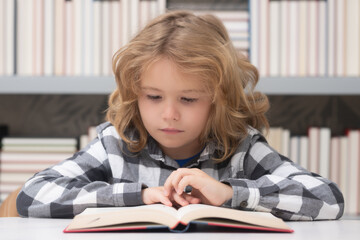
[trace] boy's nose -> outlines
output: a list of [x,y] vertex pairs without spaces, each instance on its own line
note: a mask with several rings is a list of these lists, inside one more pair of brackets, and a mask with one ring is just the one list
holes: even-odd
[[165,107],[163,113],[163,119],[167,120],[168,121],[176,121],[180,119],[180,114],[176,106],[172,103],[167,103]]

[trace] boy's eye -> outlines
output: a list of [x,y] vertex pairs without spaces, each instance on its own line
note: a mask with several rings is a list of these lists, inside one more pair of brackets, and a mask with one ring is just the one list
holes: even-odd
[[195,98],[192,98],[182,97],[181,100],[187,103],[190,103],[195,102],[199,99]]
[[146,97],[150,100],[160,100],[161,98],[161,96],[157,95],[146,95]]

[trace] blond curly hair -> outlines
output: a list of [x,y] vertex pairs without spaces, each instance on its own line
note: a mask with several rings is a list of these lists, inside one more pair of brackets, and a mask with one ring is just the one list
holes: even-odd
[[[217,17],[208,14],[198,16],[186,11],[172,11],[155,18],[126,45],[116,52],[113,57],[113,70],[116,79],[117,87],[109,98],[109,106],[106,117],[116,128],[120,136],[127,144],[130,151],[137,152],[146,146],[148,138],[148,133],[143,124],[140,115],[137,101],[140,88],[141,76],[151,64],[161,58],[166,57],[174,62],[179,69],[185,73],[194,74],[203,81],[205,87],[212,96],[212,106],[208,121],[200,137],[200,141],[205,144],[213,140],[222,151],[221,155],[215,160],[222,161],[231,156],[241,142],[248,135],[248,125],[260,130],[269,127],[265,114],[270,106],[267,97],[263,94],[254,90],[259,78],[257,69],[242,55],[235,49],[223,24]],[[125,132],[131,128],[135,128],[139,137],[132,140]]]

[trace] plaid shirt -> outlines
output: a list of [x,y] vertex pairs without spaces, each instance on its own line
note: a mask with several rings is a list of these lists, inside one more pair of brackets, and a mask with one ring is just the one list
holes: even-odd
[[[26,182],[17,199],[17,205],[20,215],[32,217],[72,217],[88,207],[113,206],[130,206],[143,204],[141,190],[147,187],[162,186],[170,174],[179,167],[176,161],[163,154],[154,139],[150,138],[146,147],[140,152],[135,154],[128,151],[125,144],[120,138],[114,126],[109,123],[104,123],[97,127],[98,135],[87,147],[78,152],[74,156],[38,173]],[[344,199],[336,184],[318,175],[309,172],[279,154],[269,146],[263,136],[255,129],[249,127],[248,136],[239,146],[235,154],[230,158],[220,163],[216,163],[212,159],[218,152],[214,144],[208,144],[203,151],[198,159],[188,163],[183,167],[192,168],[198,168],[217,180],[231,185],[233,189],[233,197],[224,206],[238,209],[270,212],[277,216],[286,220],[302,220],[335,219],[342,217],[344,206]]]

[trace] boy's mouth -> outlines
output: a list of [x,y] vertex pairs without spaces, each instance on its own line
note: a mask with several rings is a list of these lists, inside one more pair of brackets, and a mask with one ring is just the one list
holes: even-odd
[[173,128],[161,128],[163,129],[159,129],[163,132],[169,134],[175,134],[180,133],[185,131]]

